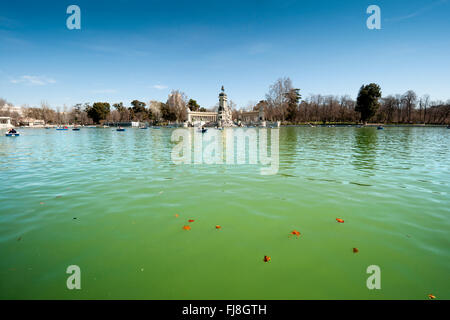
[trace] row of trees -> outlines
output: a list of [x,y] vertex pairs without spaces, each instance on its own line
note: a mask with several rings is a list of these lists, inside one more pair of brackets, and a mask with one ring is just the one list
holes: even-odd
[[[429,94],[419,98],[414,91],[410,90],[403,94],[391,95],[383,97],[380,86],[374,83],[361,86],[356,102],[350,96],[313,95],[303,98],[299,89],[294,87],[289,77],[279,79],[271,85],[265,99],[250,105],[244,109],[256,111],[263,107],[267,121],[280,121],[287,124],[318,122],[352,123],[356,122],[403,123],[450,124],[450,101],[431,101]],[[186,117],[186,108],[195,111],[207,111],[194,100],[187,97],[185,93],[174,89],[169,95],[166,102],[152,100],[147,103],[137,100],[133,100],[130,106],[125,106],[122,102],[111,105],[107,102],[101,102],[77,104],[70,109],[66,107],[53,109],[44,101],[40,107],[30,108],[25,108],[23,117],[27,117],[43,120],[47,123],[60,124],[67,123],[90,124],[99,123],[103,121],[116,122],[134,121],[159,123],[160,122],[183,122]],[[238,111],[234,102],[230,100],[229,105],[232,109],[233,117],[237,119]],[[10,116],[17,119],[19,115],[0,110],[0,116]],[[7,103],[4,99],[0,99],[0,108]],[[218,104],[209,110],[217,110]]]
[[96,102],[92,104],[87,103],[83,104],[77,104],[70,108],[65,107],[52,109],[47,102],[42,102],[40,107],[24,107],[22,116],[16,112],[12,112],[2,108],[9,103],[5,100],[0,98],[0,116],[10,116],[18,122],[27,118],[39,119],[51,124],[77,123],[78,124],[97,124],[105,121],[110,122],[127,122],[131,121],[148,122],[182,122],[186,117],[186,109],[187,107],[194,111],[208,111],[199,105],[196,100],[192,99],[188,100],[186,95],[182,92],[178,90],[173,90],[168,97],[167,102],[163,102],[152,100],[147,103],[137,100],[133,100],[130,107],[125,106],[123,102],[115,103],[111,106],[109,102]]
[[280,78],[270,87],[265,99],[256,104],[252,109],[257,110],[263,106],[265,112],[265,116],[268,121],[280,121],[286,123],[329,122],[357,122],[400,123],[407,124],[411,123],[450,124],[450,101],[431,101],[429,94],[419,98],[414,91],[410,90],[403,94],[391,95],[383,97],[380,86],[373,83],[361,87],[356,101],[347,95],[343,96],[335,96],[311,95],[303,100],[299,89],[294,87],[290,78]]

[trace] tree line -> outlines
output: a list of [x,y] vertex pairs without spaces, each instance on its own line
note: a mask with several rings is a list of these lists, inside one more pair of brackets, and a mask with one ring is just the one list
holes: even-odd
[[[243,109],[255,111],[264,108],[265,117],[267,121],[280,121],[284,124],[319,123],[355,123],[364,122],[407,124],[417,123],[430,124],[450,124],[450,100],[444,101],[432,101],[429,95],[418,96],[414,91],[410,90],[402,94],[390,95],[383,97],[380,86],[374,83],[364,85],[360,88],[356,101],[347,95],[340,96],[313,94],[302,98],[301,90],[294,87],[292,81],[289,77],[277,79],[270,87],[264,99]],[[49,124],[63,124],[67,123],[84,124],[96,124],[105,122],[127,122],[134,121],[155,123],[174,122],[183,122],[186,118],[187,107],[192,111],[213,111],[217,110],[218,105],[208,109],[201,107],[194,98],[188,99],[187,95],[179,90],[172,90],[165,102],[153,100],[146,102],[135,100],[131,101],[130,106],[126,106],[121,102],[115,103],[101,102],[77,104],[70,108],[62,107],[51,108],[48,103],[42,102],[40,107],[25,108],[22,117],[26,117],[43,120]],[[7,102],[0,98],[0,116],[10,116],[14,119],[21,119],[19,115],[1,109]],[[232,110],[234,120],[238,118],[238,111],[234,102],[230,100],[229,105]]]
[[290,78],[280,78],[270,86],[267,96],[252,108],[258,111],[260,107],[264,107],[266,120],[271,121],[280,121],[286,124],[311,123],[353,123],[364,122],[407,124],[450,124],[450,99],[446,101],[432,101],[429,95],[418,96],[414,91],[409,90],[403,94],[389,95],[383,98],[380,86],[374,83],[367,85],[363,85],[360,89],[356,101],[347,95],[339,96],[314,94],[302,99],[299,89],[294,87]]

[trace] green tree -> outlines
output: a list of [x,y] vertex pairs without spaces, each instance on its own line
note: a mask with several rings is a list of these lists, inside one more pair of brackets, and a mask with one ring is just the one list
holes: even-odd
[[171,109],[167,103],[162,103],[161,106],[161,117],[167,121],[176,121],[177,117],[176,118],[176,113]]
[[145,103],[138,100],[133,100],[131,103],[132,107],[133,105],[132,109],[135,114],[143,112],[146,112],[145,106],[147,105]]
[[106,102],[97,102],[90,106],[88,105],[85,110],[88,115],[93,121],[95,123],[99,123],[101,119],[102,120],[105,120],[110,111],[110,104]]
[[290,89],[285,95],[287,107],[286,108],[286,120],[290,121],[292,122],[296,120],[298,112],[298,109],[299,103],[301,99],[301,94],[299,93],[300,89]]
[[82,104],[80,103],[78,104],[76,104],[73,109],[73,117],[74,123],[78,124],[81,119],[81,110]]
[[119,103],[117,103],[113,104],[113,106],[119,113],[123,113],[126,109],[126,107],[122,105],[124,104],[121,102]]
[[133,120],[141,121],[145,120],[149,120],[152,116],[150,111],[145,108],[146,104],[145,103],[138,100],[133,100],[131,103],[132,107],[133,106],[130,110]]
[[187,104],[190,110],[193,111],[198,111],[200,109],[200,105],[198,105],[197,101],[192,99],[190,99]]
[[381,90],[380,86],[374,83],[367,85],[363,85],[360,89],[357,100],[355,111],[360,112],[361,116],[361,122],[365,123],[372,117],[374,116],[378,109],[380,105],[379,100],[381,97]]

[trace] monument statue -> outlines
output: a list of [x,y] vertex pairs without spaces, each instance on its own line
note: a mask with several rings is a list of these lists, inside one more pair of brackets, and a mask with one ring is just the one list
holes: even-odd
[[224,86],[222,86],[221,91],[222,91],[219,95],[219,104],[217,122],[217,126],[222,127],[231,127],[235,126],[234,122],[232,120],[232,112],[230,108],[228,107],[227,102],[227,96],[225,93]]

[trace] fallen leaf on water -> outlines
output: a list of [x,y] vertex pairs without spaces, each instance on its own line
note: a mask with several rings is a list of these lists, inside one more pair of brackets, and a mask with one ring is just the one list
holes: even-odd
[[339,218],[338,218],[335,220],[339,223],[344,223],[344,220]]
[[43,205],[44,203],[45,202],[40,202],[40,205]]
[[216,229],[221,229],[221,226],[220,225],[216,225]]
[[191,227],[189,226],[183,226],[183,229],[186,230],[191,230]]
[[358,253],[359,251],[359,249],[357,248],[353,248],[353,253]]
[[428,295],[429,299],[436,299],[436,297],[434,295],[430,294]]
[[271,261],[271,257],[269,256],[264,256],[264,257],[263,261],[266,262],[270,262]]
[[191,219],[187,221],[190,223],[191,223],[195,221],[196,220],[194,220]]
[[22,239],[22,237],[18,237],[17,241],[21,241]]
[[177,214],[175,214],[175,217],[179,217],[179,215]]
[[300,232],[296,230],[295,230],[291,232],[291,234],[296,236],[299,237],[300,236]]

